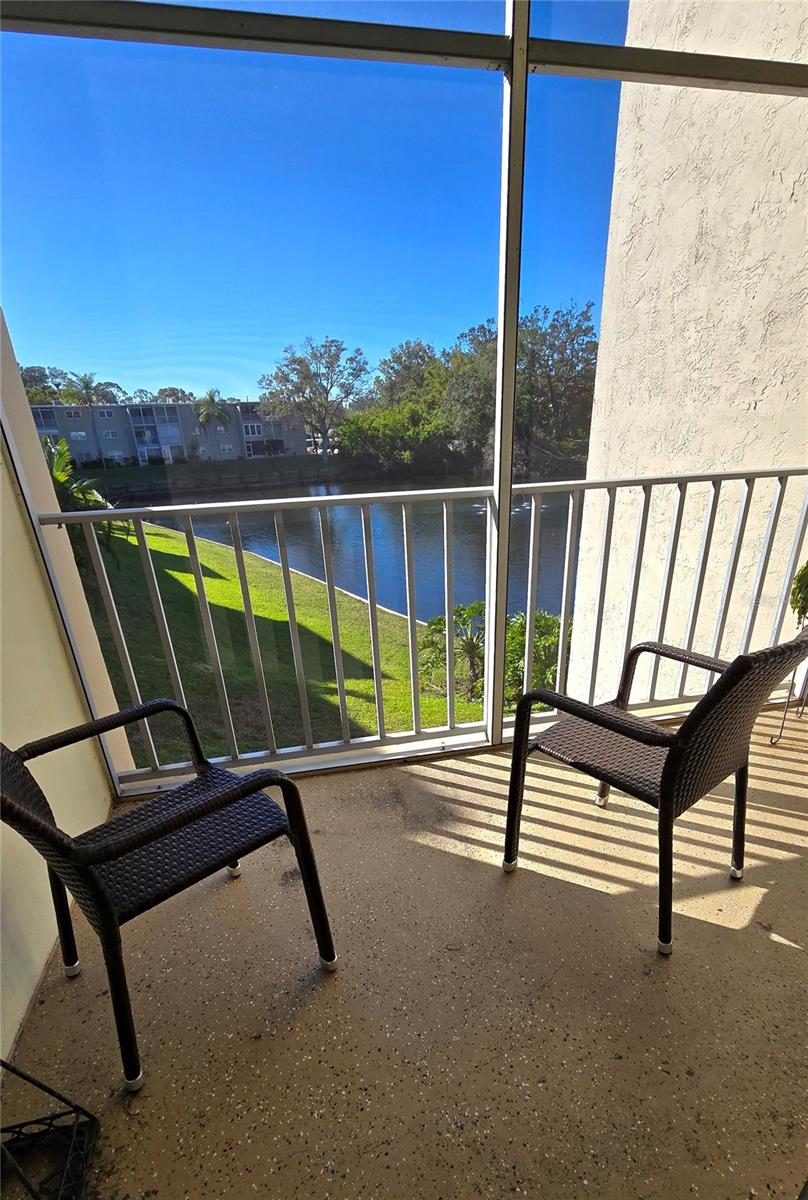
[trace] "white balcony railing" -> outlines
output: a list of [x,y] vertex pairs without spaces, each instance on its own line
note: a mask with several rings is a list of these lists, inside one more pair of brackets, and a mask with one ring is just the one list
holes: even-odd
[[[223,737],[229,752],[218,759],[223,765],[249,767],[271,761],[288,770],[337,765],[486,745],[484,721],[460,722],[456,719],[454,634],[455,505],[469,500],[487,506],[486,546],[495,517],[493,488],[474,487],[172,505],[40,515],[41,525],[81,526],[93,575],[119,663],[119,676],[133,704],[143,699],[125,627],[97,536],[98,526],[110,520],[132,523],[154,626],[176,700],[188,703],[183,678],[190,665],[180,660],[167,617],[144,523],[170,523],[183,532]],[[697,629],[711,628],[708,652],[728,658],[755,645],[781,639],[790,590],[808,527],[807,468],[785,470],[522,484],[513,487],[514,506],[529,504],[528,570],[523,608],[526,624],[523,680],[526,691],[531,682],[539,578],[542,512],[559,496],[567,498],[560,604],[560,626],[555,687],[566,688],[571,660],[569,634],[578,584],[586,572],[587,588],[578,587],[578,606],[587,603],[586,621],[573,621],[576,693],[594,699],[603,686],[604,631],[609,625],[609,673],[638,634],[637,621],[643,571],[653,555],[657,579],[653,628],[639,629],[639,638],[668,636],[674,582],[689,589],[688,615],[680,642],[693,647]],[[284,518],[301,511],[316,512],[341,736],[327,741],[315,741]],[[265,675],[239,518],[266,513],[273,523],[285,599],[300,718],[299,736],[290,744],[277,736],[277,715]],[[254,701],[261,718],[263,746],[242,748],[223,668],[193,521],[218,517],[227,523],[255,683]],[[364,574],[376,732],[353,737],[344,669],[329,511],[339,506],[356,510],[361,527]],[[412,723],[409,730],[390,731],[385,715],[379,624],[378,586],[371,515],[376,504],[401,508],[406,631]],[[443,607],[446,629],[446,722],[437,726],[422,723],[413,520],[415,505],[442,506]],[[151,730],[144,724],[142,738],[145,766],[118,773],[121,793],[143,792],[190,769],[189,763],[161,761]],[[672,684],[662,682],[654,669],[640,707],[674,703],[686,694],[686,670]],[[649,542],[649,518],[658,492],[672,493],[663,558]],[[625,560],[616,583],[621,597],[620,632],[616,638],[608,581],[617,550]],[[764,588],[774,592],[772,627],[756,632]],[[693,520],[684,521],[686,499],[695,491],[704,499],[697,537]],[[738,587],[739,565],[751,553],[756,562],[749,586]],[[586,562],[578,556],[582,525],[591,516]],[[635,499],[631,520],[619,506],[625,495]],[[735,645],[728,644],[729,629],[742,629]],[[720,590],[708,583],[718,569],[722,581]]]

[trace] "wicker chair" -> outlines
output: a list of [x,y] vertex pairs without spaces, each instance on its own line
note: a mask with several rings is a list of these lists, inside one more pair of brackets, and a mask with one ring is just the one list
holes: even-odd
[[[613,702],[592,706],[545,689],[523,695],[517,708],[510,780],[503,871],[512,872],[516,867],[527,755],[539,750],[600,781],[596,803],[605,806],[612,785],[658,809],[659,865],[659,910],[658,951],[668,955],[672,949],[673,824],[676,819],[733,772],[736,780],[731,878],[743,878],[749,743],[754,722],[773,688],[808,656],[808,632],[790,642],[735,658],[731,663],[652,641],[634,646],[627,655],[617,697]],[[626,711],[638,658],[644,652],[721,674],[675,732]],[[571,715],[531,738],[529,729],[532,707],[539,702]]]
[[[186,709],[171,700],[155,700],[10,750],[2,745],[2,819],[28,840],[47,861],[65,975],[76,976],[80,969],[66,891],[70,891],[101,940],[124,1071],[125,1088],[136,1092],[143,1078],[123,961],[120,926],[197,882],[226,867],[232,876],[240,874],[240,857],[286,834],[297,856],[322,964],[327,971],[336,969],[336,957],[298,788],[279,771],[264,769],[242,777],[214,766],[205,758],[193,721]],[[33,758],[163,712],[175,713],[184,725],[196,777],[73,839],[58,828],[48,802],[25,763]],[[267,787],[279,787],[286,811],[264,792]]]

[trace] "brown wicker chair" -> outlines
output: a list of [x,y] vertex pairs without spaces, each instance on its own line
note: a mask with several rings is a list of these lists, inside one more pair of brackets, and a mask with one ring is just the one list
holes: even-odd
[[[264,769],[242,777],[214,766],[205,757],[191,717],[183,707],[171,700],[155,700],[22,746],[15,752],[2,746],[2,818],[36,848],[47,862],[65,974],[75,976],[80,968],[66,892],[68,888],[101,940],[127,1089],[137,1091],[143,1079],[123,961],[120,927],[126,922],[226,866],[233,877],[240,874],[240,857],[286,834],[295,849],[322,964],[328,970],[336,969],[336,956],[299,792],[294,783],[279,771]],[[162,712],[175,713],[183,723],[197,777],[73,839],[58,828],[48,802],[25,763],[31,759]],[[280,787],[285,812],[262,789]]]
[[[731,663],[659,643],[649,642],[636,645],[628,652],[616,700],[595,707],[543,688],[523,696],[517,708],[510,781],[503,871],[510,872],[516,869],[526,763],[528,755],[538,750],[601,781],[596,802],[603,807],[612,785],[658,809],[659,863],[659,953],[670,954],[672,946],[673,821],[733,772],[736,780],[731,877],[739,880],[743,874],[749,743],[754,722],[772,690],[808,655],[808,632],[790,642],[735,658]],[[721,674],[675,732],[626,711],[637,661],[644,652]],[[571,715],[531,738],[529,729],[532,707],[539,702]]]

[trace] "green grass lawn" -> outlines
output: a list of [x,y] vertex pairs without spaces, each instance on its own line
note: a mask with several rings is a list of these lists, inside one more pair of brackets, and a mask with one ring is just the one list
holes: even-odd
[[[228,754],[184,534],[147,524],[147,536],[188,704],[196,721],[206,752],[211,756]],[[196,538],[240,752],[265,750],[266,742],[232,548]],[[304,740],[280,566],[245,551],[246,567],[278,747],[302,744]],[[173,695],[133,533],[116,533],[103,556],[143,699]],[[341,739],[341,733],[326,589],[324,584],[292,571],[294,599],[315,742]],[[377,733],[367,604],[338,591],[337,602],[348,710],[352,737]],[[386,728],[389,733],[412,729],[407,630],[405,618],[380,610],[378,615]],[[119,703],[124,708],[130,701],[91,567],[82,569],[89,601]],[[159,758],[165,762],[187,759],[187,750],[176,722],[164,716],[151,722]],[[433,692],[421,692],[422,726],[446,724],[446,698]],[[456,697],[457,722],[481,720],[481,704]],[[138,735],[130,738],[137,765],[146,765]]]

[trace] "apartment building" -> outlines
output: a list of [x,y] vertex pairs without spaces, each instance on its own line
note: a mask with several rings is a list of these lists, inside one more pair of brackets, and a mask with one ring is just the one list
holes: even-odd
[[306,454],[306,438],[303,423],[294,418],[275,420],[262,416],[256,402],[227,404],[229,419],[201,425],[197,408],[192,404],[161,404],[106,406],[96,405],[73,407],[62,405],[32,407],[35,426],[41,437],[64,438],[79,465],[136,465],[167,464],[197,460],[220,461]]

